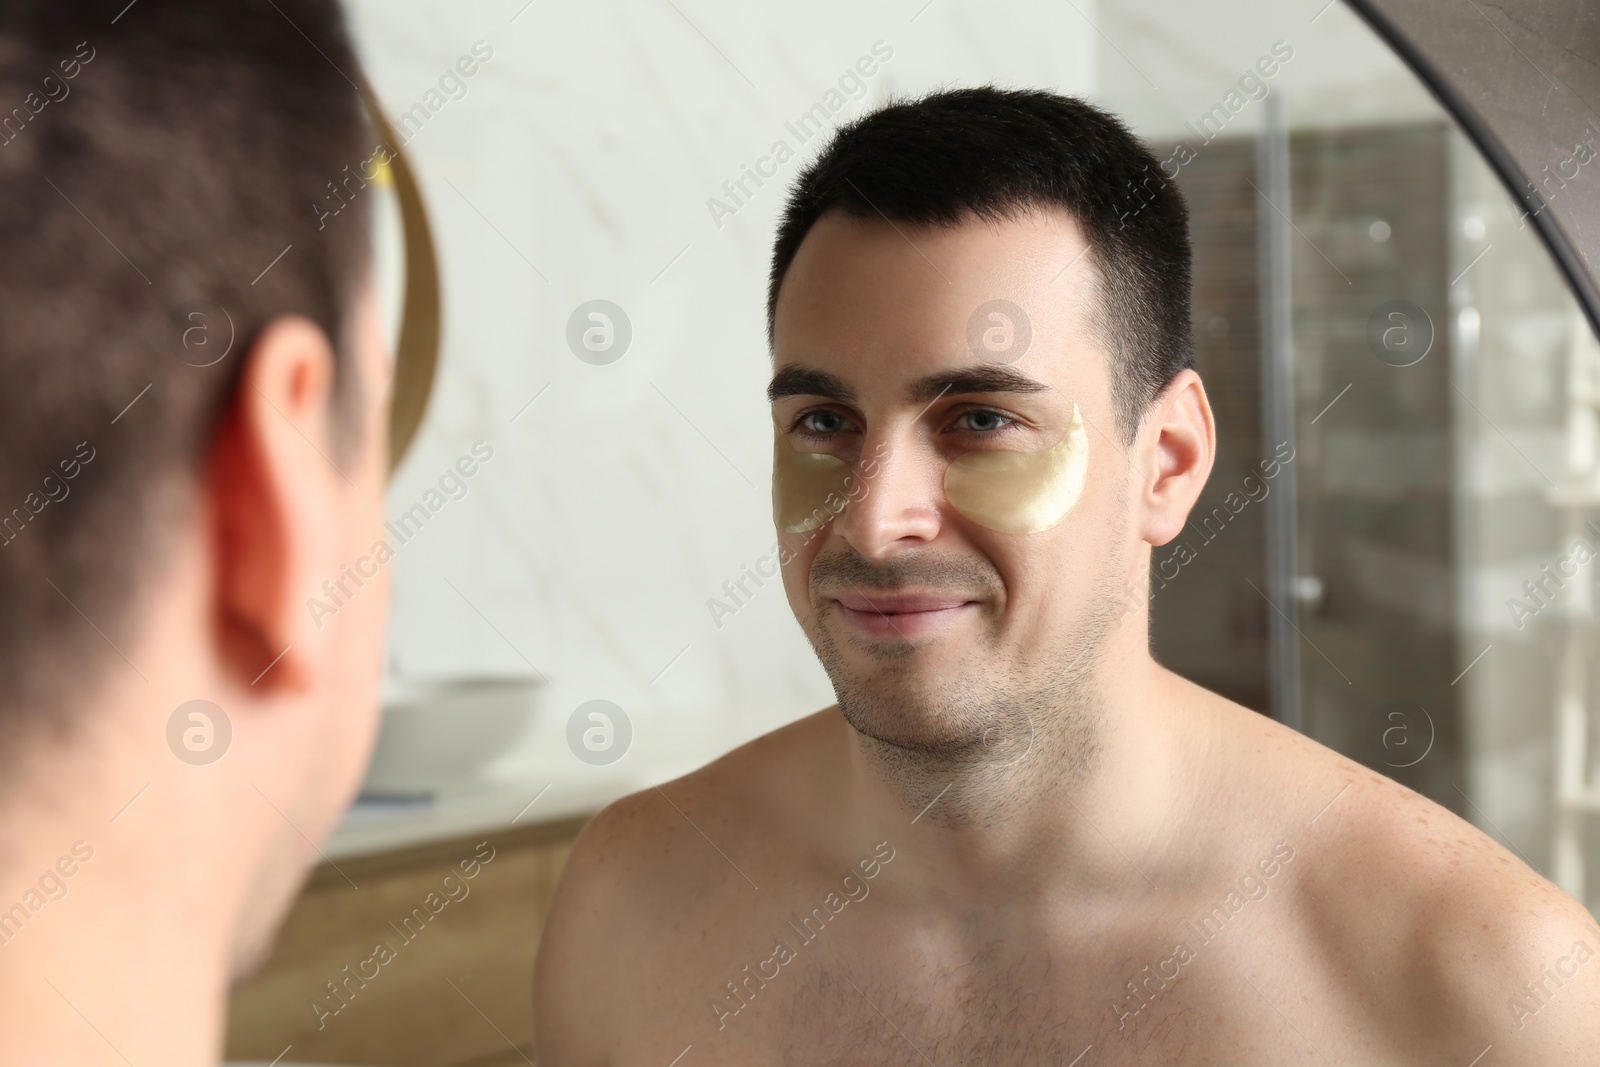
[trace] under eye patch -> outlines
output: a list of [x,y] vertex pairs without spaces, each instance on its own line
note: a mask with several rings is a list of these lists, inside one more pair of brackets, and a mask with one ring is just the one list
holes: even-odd
[[829,454],[798,452],[791,447],[780,430],[775,433],[773,476],[773,505],[775,526],[783,533],[805,533],[819,528],[842,511],[849,498],[851,469],[847,463]]
[[[1003,534],[1032,534],[1052,529],[1066,518],[1081,496],[1088,465],[1088,439],[1079,408],[1074,404],[1072,420],[1058,444],[1043,452],[981,451],[966,452],[951,462],[944,475],[945,496],[951,507],[970,520]],[[774,521],[780,532],[792,534],[814,531],[838,515],[854,496],[852,467],[830,454],[798,452],[791,447],[782,432],[775,427],[773,478]]]
[[967,452],[953,460],[945,472],[944,485],[947,502],[961,515],[989,529],[1008,534],[1028,534],[1046,531],[1062,522],[1077,503],[1083,489],[1088,463],[1088,440],[1079,409],[1074,404],[1072,420],[1061,440],[1046,452],[980,451]]

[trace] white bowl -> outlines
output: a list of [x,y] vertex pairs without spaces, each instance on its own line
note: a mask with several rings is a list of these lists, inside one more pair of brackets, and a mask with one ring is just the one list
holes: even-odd
[[363,790],[363,796],[405,797],[469,791],[486,780],[485,771],[494,761],[517,746],[533,725],[540,681],[525,678],[464,678],[396,685],[385,704],[374,755]]

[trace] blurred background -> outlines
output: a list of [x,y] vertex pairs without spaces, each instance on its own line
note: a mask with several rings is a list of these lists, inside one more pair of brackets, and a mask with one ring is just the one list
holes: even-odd
[[[1186,534],[1156,553],[1150,586],[1154,652],[1170,667],[1408,785],[1471,821],[1595,909],[1600,904],[1593,659],[1600,349],[1530,221],[1428,92],[1344,5],[1323,0],[1119,0],[736,4],[720,0],[457,0],[358,0],[348,6],[369,76],[418,174],[438,249],[445,325],[428,418],[390,490],[395,590],[383,733],[365,793],[332,840],[265,971],[235,993],[227,1051],[236,1061],[481,1066],[531,1062],[527,983],[547,896],[584,818],[615,797],[672,778],[834,699],[776,581],[752,571],[772,545],[764,299],[769,246],[789,181],[836,125],[896,95],[985,82],[1079,94],[1124,116],[1187,195],[1193,216],[1196,352],[1220,424],[1219,460]],[[405,254],[392,188],[374,184],[356,194],[380,199],[379,277],[397,323]],[[460,899],[441,890],[441,877],[477,861]],[[1590,195],[1583,169],[1559,195]]]

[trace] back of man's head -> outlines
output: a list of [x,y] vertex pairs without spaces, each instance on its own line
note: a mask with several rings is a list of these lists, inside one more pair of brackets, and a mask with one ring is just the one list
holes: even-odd
[[108,670],[129,670],[116,651],[133,635],[176,517],[186,511],[211,436],[239,387],[246,356],[263,327],[282,314],[304,315],[332,339],[337,354],[334,393],[350,436],[355,370],[349,355],[349,310],[367,275],[367,203],[359,197],[334,219],[315,208],[344,169],[370,155],[373,145],[354,83],[359,71],[333,0],[6,0],[0,17],[0,464],[0,736],[48,726],[65,737],[87,715],[78,698]]
[[388,366],[371,292],[367,183],[379,151],[363,111],[357,62],[335,0],[7,0],[0,8],[0,530],[0,995],[12,1009],[5,1062],[86,1062],[103,1052],[42,979],[43,974],[132,1062],[197,1062],[220,1043],[220,985],[262,959],[284,910],[360,782],[376,729],[388,575],[369,574],[355,604],[341,598],[336,621],[308,612],[305,597],[381,538]]

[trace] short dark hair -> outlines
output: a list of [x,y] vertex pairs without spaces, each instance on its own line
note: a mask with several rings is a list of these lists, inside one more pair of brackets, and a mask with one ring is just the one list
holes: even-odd
[[369,209],[359,195],[335,218],[322,206],[342,169],[371,155],[374,141],[355,82],[360,71],[335,0],[7,0],[0,8],[0,462],[0,690],[7,702],[49,707],[45,721],[64,729],[72,717],[60,712],[103,670],[138,670],[117,657],[137,630],[132,608],[158,571],[174,510],[189,507],[208,443],[236,394],[245,355],[267,322],[287,313],[303,314],[326,331],[337,353],[334,388],[342,441],[353,436],[355,373],[349,342],[351,310],[370,269]]
[[1130,443],[1150,402],[1180,370],[1194,365],[1190,326],[1191,254],[1186,203],[1175,183],[1164,176],[1158,159],[1115,116],[1080,100],[1043,91],[977,87],[931,93],[918,99],[896,101],[841,127],[797,178],[783,212],[773,250],[767,309],[770,344],[781,284],[807,232],[826,211],[839,210],[854,218],[882,218],[915,226],[955,226],[974,216],[989,221],[1011,217],[1030,208],[1060,207],[1072,215],[1084,233],[1097,277],[1096,324],[1111,359],[1112,392],[1121,439]]

